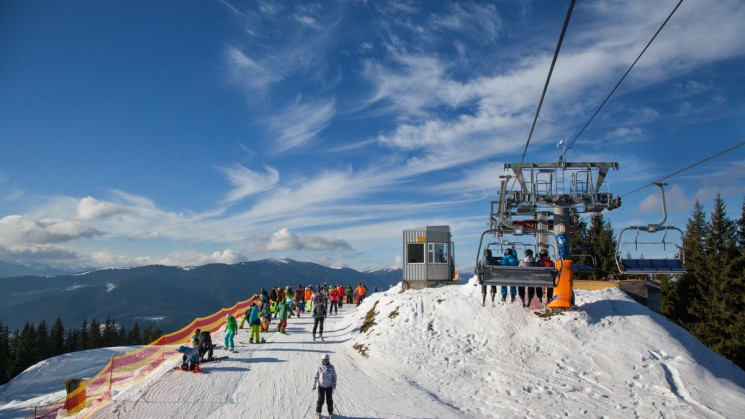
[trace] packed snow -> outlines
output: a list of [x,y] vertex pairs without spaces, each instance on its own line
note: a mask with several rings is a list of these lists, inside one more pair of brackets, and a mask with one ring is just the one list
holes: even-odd
[[[325,320],[324,341],[311,340],[312,317],[307,313],[289,320],[287,335],[264,333],[267,344],[248,344],[248,330],[239,330],[236,340],[238,354],[218,349],[215,355],[229,355],[226,361],[203,364],[200,375],[171,369],[180,362],[176,356],[145,380],[115,393],[111,401],[93,415],[98,418],[213,417],[314,418],[317,393],[312,390],[313,376],[322,356],[328,352],[340,378],[334,397],[336,418],[442,418],[571,417],[638,418],[672,417],[739,418],[745,410],[745,372],[702,345],[686,331],[639,304],[620,290],[576,291],[577,310],[542,318],[542,312],[523,308],[517,303],[481,304],[480,288],[472,283],[401,292],[399,287],[371,295],[358,307],[347,305]],[[0,408],[0,417],[24,416],[18,400]],[[60,388],[65,379],[81,374],[71,369],[55,376]],[[0,396],[17,381],[28,379],[22,376],[0,389]]]

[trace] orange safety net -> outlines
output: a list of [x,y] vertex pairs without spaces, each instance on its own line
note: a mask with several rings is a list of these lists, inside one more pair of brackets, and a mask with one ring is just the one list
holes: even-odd
[[[225,322],[226,315],[231,314],[235,317],[241,316],[259,296],[253,295],[250,299],[240,302],[229,308],[224,308],[209,316],[196,319],[178,331],[162,336],[155,341],[138,349],[122,355],[111,358],[110,362],[95,376],[85,383],[85,404],[77,403],[76,409],[78,417],[88,417],[103,406],[104,402],[110,399],[112,389],[116,390],[126,387],[143,379],[165,362],[179,354],[173,346],[189,342],[193,333],[196,328],[213,333],[221,329]],[[65,406],[68,397],[35,412],[33,418],[54,417]],[[68,410],[67,414],[72,415],[74,411]]]

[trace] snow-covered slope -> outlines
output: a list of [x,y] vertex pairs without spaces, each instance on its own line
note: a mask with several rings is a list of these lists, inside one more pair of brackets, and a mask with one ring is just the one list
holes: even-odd
[[329,353],[340,377],[335,397],[337,417],[374,418],[592,417],[677,417],[738,418],[745,409],[745,372],[701,345],[689,334],[615,289],[591,292],[577,291],[578,311],[544,318],[515,304],[480,305],[479,288],[470,283],[401,293],[396,288],[370,297],[360,307],[346,306],[337,315],[327,318],[323,342],[310,339],[312,320],[308,314],[290,320],[287,335],[266,332],[267,345],[247,345],[248,330],[238,331],[239,352],[223,362],[203,365],[204,375],[172,370],[169,364],[145,380],[117,394],[95,417],[149,418],[156,417],[202,418],[213,417],[312,418],[317,394],[311,390],[313,373],[323,354]]

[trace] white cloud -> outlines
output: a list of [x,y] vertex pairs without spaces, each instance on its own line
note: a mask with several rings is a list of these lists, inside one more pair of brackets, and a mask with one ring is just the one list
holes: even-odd
[[202,253],[195,251],[177,251],[169,253],[167,257],[156,261],[155,263],[171,266],[198,266],[213,263],[233,264],[248,260],[240,251],[233,249],[226,249],[222,251],[214,251],[209,254]]
[[300,96],[296,101],[268,119],[268,126],[271,136],[275,138],[274,151],[278,153],[303,146],[315,137],[328,125],[335,115],[335,103],[333,99],[315,102],[302,103]]
[[281,73],[266,68],[234,47],[228,47],[226,53],[228,65],[228,70],[232,81],[243,88],[247,99],[252,100],[256,100],[256,92],[263,93],[266,88],[282,79]]
[[268,251],[310,250],[312,251],[331,250],[351,250],[350,244],[344,240],[324,238],[326,237],[308,235],[300,236],[293,233],[287,228],[283,228],[273,233],[265,248]]
[[232,167],[227,167],[222,169],[223,172],[234,187],[228,194],[226,201],[233,202],[252,195],[271,189],[279,180],[279,172],[275,169],[269,166],[264,166],[265,172],[263,173],[253,171],[241,165],[237,164]]
[[83,198],[78,202],[77,209],[77,218],[81,220],[93,220],[101,218],[105,218],[111,216],[121,214],[131,213],[131,211],[118,205],[107,202],[100,201],[92,197],[88,196],[88,197]]
[[20,215],[10,215],[0,219],[0,245],[9,246],[20,244],[41,244],[60,243],[80,239],[87,239],[103,235],[104,233],[94,228],[76,222],[46,218],[36,218],[32,216]]

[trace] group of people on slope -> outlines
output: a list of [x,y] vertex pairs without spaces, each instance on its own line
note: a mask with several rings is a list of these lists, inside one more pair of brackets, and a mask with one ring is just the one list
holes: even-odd
[[[177,348],[177,352],[182,353],[182,362],[180,368],[187,371],[200,372],[200,363],[206,361],[211,361],[214,359],[213,355],[213,351],[216,345],[212,343],[211,336],[209,331],[202,331],[197,327],[191,339],[192,347],[182,345]],[[206,354],[208,358],[204,358]]]
[[[509,248],[505,250],[500,263],[503,266],[517,266],[528,267],[533,266],[554,267],[554,262],[549,258],[547,249],[540,250],[537,261],[533,255],[533,250],[526,249],[523,259],[518,261],[515,249]],[[511,302],[515,302],[518,294],[524,308],[528,307],[534,296],[538,299],[539,303],[543,303],[543,287],[505,286],[501,286],[500,291],[501,301],[506,301],[508,287]],[[490,291],[492,303],[494,303],[496,292],[496,285],[490,285]],[[491,249],[485,249],[484,259],[488,261],[493,259]],[[546,288],[547,303],[553,298],[553,288]],[[486,285],[482,285],[482,306],[485,305],[486,293]],[[527,289],[527,301],[526,298],[526,287]]]

